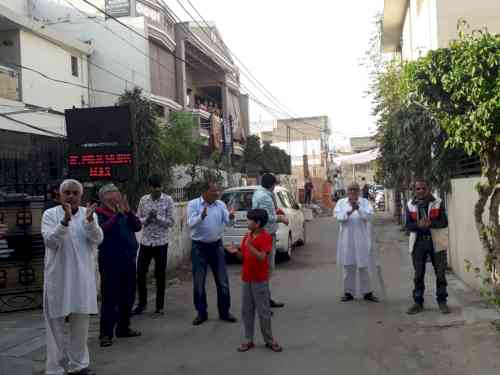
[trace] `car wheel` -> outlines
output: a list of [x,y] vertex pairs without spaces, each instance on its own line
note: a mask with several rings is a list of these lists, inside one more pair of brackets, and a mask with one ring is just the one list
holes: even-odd
[[306,243],[306,236],[307,238],[306,229],[306,223],[304,220],[303,227],[303,231],[302,238],[298,241],[298,245],[300,246],[304,246]]
[[283,259],[287,261],[291,259],[292,255],[293,246],[293,242],[291,232],[289,235],[287,247],[287,251],[283,253]]

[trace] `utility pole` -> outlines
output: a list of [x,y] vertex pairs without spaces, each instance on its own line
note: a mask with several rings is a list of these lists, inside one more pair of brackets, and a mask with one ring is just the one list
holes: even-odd
[[303,136],[303,163],[304,175],[304,179],[308,177],[309,177],[308,159],[307,148],[307,137],[305,136]]
[[291,131],[290,127],[287,123],[286,128],[286,138],[288,154],[291,156],[291,133],[290,135]]

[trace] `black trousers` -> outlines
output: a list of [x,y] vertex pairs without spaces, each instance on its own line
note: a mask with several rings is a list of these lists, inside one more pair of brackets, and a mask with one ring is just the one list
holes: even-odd
[[137,272],[138,306],[143,308],[147,306],[147,275],[151,261],[154,259],[154,271],[156,286],[156,309],[164,309],[166,274],[168,252],[168,244],[161,246],[152,247],[143,245],[141,243],[138,259]]
[[310,204],[311,202],[312,196],[312,192],[310,191],[306,191],[305,194],[305,199],[304,197],[305,203],[306,204]]
[[135,298],[136,282],[136,272],[135,257],[132,259],[127,259],[125,264],[116,264],[116,262],[99,262],[99,268],[101,280],[101,294],[100,337],[104,336],[113,337],[115,332],[126,332],[129,328],[132,309]]
[[420,304],[424,304],[425,281],[426,263],[429,256],[436,275],[436,295],[438,303],[446,302],[448,297],[447,288],[446,272],[447,264],[447,255],[446,251],[436,252],[434,250],[432,240],[418,240],[416,241],[412,255],[413,264],[415,272],[413,297],[415,302]]

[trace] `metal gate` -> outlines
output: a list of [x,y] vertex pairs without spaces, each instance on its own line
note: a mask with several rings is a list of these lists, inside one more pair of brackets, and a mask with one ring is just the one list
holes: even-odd
[[46,184],[13,184],[9,185],[0,185],[0,221],[8,226],[7,236],[0,240],[0,312],[6,312],[37,308],[42,306],[44,255],[45,250],[41,233],[41,218],[49,200]]

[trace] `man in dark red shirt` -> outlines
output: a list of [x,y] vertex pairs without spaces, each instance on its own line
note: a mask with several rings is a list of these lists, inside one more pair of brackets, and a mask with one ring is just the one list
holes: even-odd
[[257,310],[260,322],[261,331],[267,348],[276,352],[281,352],[283,348],[273,339],[271,324],[271,313],[269,283],[269,256],[272,250],[272,237],[263,227],[267,224],[268,215],[265,209],[254,209],[249,211],[247,215],[249,232],[244,237],[240,245],[240,249],[233,247],[229,251],[236,254],[243,259],[242,274],[243,287],[242,318],[244,324],[245,342],[240,345],[238,351],[242,352],[250,350],[254,347],[254,329],[255,311]]

